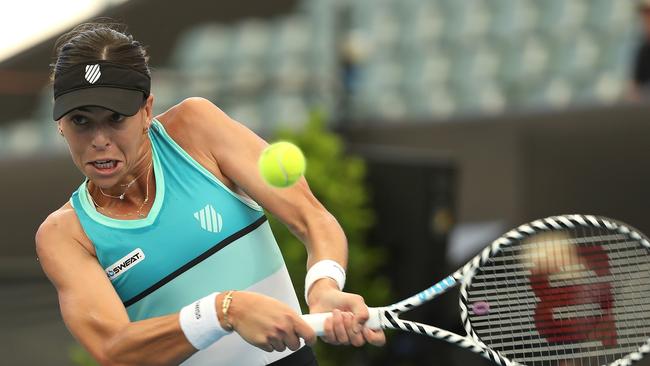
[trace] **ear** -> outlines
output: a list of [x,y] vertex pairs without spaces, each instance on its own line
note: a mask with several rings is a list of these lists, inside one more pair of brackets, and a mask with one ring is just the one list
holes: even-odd
[[63,136],[62,125],[61,121],[59,120],[58,119],[57,124],[58,133]]
[[145,127],[144,125],[145,130],[148,130],[152,122],[153,116],[153,109],[154,95],[150,94],[144,104],[143,108],[145,113],[144,112],[145,122]]

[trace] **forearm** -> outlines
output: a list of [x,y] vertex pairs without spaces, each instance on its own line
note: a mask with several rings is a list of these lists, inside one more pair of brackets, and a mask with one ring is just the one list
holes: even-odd
[[336,219],[329,212],[325,211],[315,215],[309,216],[306,223],[304,232],[298,235],[305,245],[308,254],[307,265],[307,269],[315,263],[324,259],[330,259],[335,261],[345,268],[347,265],[348,253],[347,240],[343,230]]
[[319,294],[325,293],[329,290],[341,291],[345,282],[345,269],[347,265],[348,253],[347,240],[343,230],[336,219],[324,208],[321,212],[305,215],[305,228],[303,235],[298,237],[304,242],[308,254],[307,265],[308,272],[305,282],[305,298],[308,304],[318,303]]
[[197,351],[188,341],[180,327],[178,313],[165,316],[130,323],[114,335],[105,345],[105,363],[109,365],[178,365]]

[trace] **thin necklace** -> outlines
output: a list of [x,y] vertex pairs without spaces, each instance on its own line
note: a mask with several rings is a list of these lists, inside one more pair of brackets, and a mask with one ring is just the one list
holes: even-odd
[[[111,195],[104,192],[101,187],[98,187],[100,191],[101,194],[107,197],[114,198],[122,200],[124,200],[125,196],[125,195],[128,190],[128,189],[145,173],[143,172],[127,184],[123,184],[120,186],[125,187],[125,188],[123,193],[118,196]],[[154,161],[151,161],[146,170],[148,172],[153,162]]]
[[[146,184],[145,197],[143,201],[140,205],[138,209],[135,213],[138,217],[143,218],[146,216],[141,212],[146,203],[149,201],[149,180],[152,170],[148,169]],[[104,212],[111,215],[119,217],[124,217],[132,215],[130,214],[123,214],[113,213],[109,212],[106,208],[101,206],[97,204],[92,195],[89,191],[86,184],[86,189],[95,207],[100,209]],[[100,190],[101,192],[101,187]]]

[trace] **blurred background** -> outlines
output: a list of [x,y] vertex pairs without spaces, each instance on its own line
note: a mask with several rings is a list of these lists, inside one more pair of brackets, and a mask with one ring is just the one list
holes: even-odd
[[[650,60],[644,45],[648,12],[639,1],[625,0],[242,0],[226,2],[188,0],[23,1],[1,14],[0,69],[0,274],[0,351],[3,365],[71,365],[88,363],[60,319],[55,291],[44,276],[35,256],[33,237],[43,219],[67,200],[83,178],[71,162],[51,116],[52,94],[48,79],[55,38],[81,22],[104,16],[126,23],[134,37],[149,46],[156,111],[161,112],[189,96],[203,96],[268,140],[286,136],[300,142],[311,164],[307,176],[316,194],[339,219],[350,237],[350,289],[366,296],[369,305],[382,305],[412,294],[449,273],[509,227],[543,216],[568,213],[608,215],[650,233],[646,207],[650,201],[650,143],[650,110],[643,84],[650,79]],[[485,365],[480,358],[440,342],[411,335],[394,334],[383,349],[319,348],[321,365]],[[462,333],[454,292],[412,317]],[[296,284],[302,284],[304,273],[301,248],[274,226]]]

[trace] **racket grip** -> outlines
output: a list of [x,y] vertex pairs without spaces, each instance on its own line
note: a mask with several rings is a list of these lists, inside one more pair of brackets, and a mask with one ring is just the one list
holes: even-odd
[[[326,313],[320,313],[301,315],[302,319],[309,325],[313,328],[317,336],[321,336],[324,335],[324,323],[326,319],[332,316],[331,311]],[[365,327],[372,329],[381,329],[381,309],[369,307],[369,318],[365,324]]]

